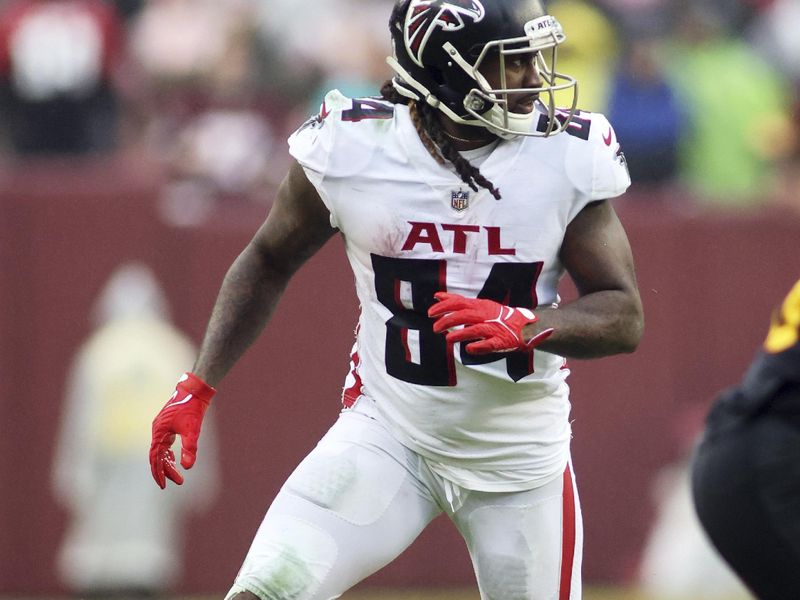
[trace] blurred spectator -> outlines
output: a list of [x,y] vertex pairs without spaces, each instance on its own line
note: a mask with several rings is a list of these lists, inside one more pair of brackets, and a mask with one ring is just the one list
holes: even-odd
[[175,197],[173,186],[191,190],[192,195],[212,201],[222,198],[264,198],[268,183],[274,183],[271,173],[280,171],[285,164],[271,160],[276,149],[273,121],[280,121],[286,109],[268,93],[268,83],[263,76],[254,17],[255,3],[247,0],[160,0],[146,5],[134,22],[131,31],[131,53],[142,80],[139,104],[144,107],[147,151],[161,159],[168,172],[171,187],[165,191],[166,197]]
[[[317,113],[325,93],[336,88],[349,97],[377,96],[381,83],[392,75],[384,59],[392,52],[386,33],[386,21],[394,0],[328,0],[315,6],[313,20],[299,10],[294,0],[273,0],[259,3],[258,18],[262,45],[271,48],[270,62],[283,67],[284,73],[271,75],[292,98],[291,108],[288,119],[291,124],[288,134],[311,114]],[[294,84],[285,81],[288,72],[294,79]]]
[[673,181],[677,174],[679,142],[685,126],[685,111],[662,66],[661,48],[663,44],[663,29],[657,25],[665,19],[652,10],[627,12],[625,44],[611,84],[607,114],[625,151],[628,165],[634,186],[664,184]]
[[153,0],[145,5],[131,26],[131,53],[141,67],[153,87],[160,91],[183,85],[193,85],[200,90],[216,78],[228,77],[238,82],[244,77],[241,72],[249,69],[246,55],[242,55],[237,39],[248,35],[252,4],[246,0]]
[[596,3],[585,0],[554,0],[549,6],[549,12],[559,20],[567,35],[567,40],[559,49],[557,69],[576,78],[579,84],[578,107],[588,111],[606,112],[609,88],[617,55],[618,35],[612,22]]
[[209,108],[188,121],[178,134],[168,166],[172,181],[176,183],[191,183],[205,193],[219,197],[257,198],[269,182],[270,155],[274,149],[273,133],[266,120],[255,111],[242,109]]
[[147,461],[142,458],[150,437],[150,419],[163,403],[163,388],[194,361],[194,348],[190,341],[168,322],[165,297],[151,271],[139,263],[127,263],[116,269],[99,297],[93,315],[97,328],[76,356],[69,378],[53,469],[53,483],[56,496],[69,512],[69,525],[57,561],[62,582],[79,597],[101,600],[155,597],[171,585],[180,570],[182,549],[182,520],[188,512],[206,508],[213,499],[217,475],[213,426],[204,432],[204,459],[198,463],[185,487],[163,491],[149,484],[150,473]]
[[341,5],[340,9],[324,27],[320,27],[317,37],[314,61],[321,71],[321,80],[312,92],[307,112],[302,119],[317,112],[326,93],[332,89],[338,89],[348,97],[378,96],[381,84],[393,75],[385,60],[392,51],[385,29],[385,21],[391,9],[391,3],[383,2],[352,0]]
[[751,31],[751,40],[757,50],[772,64],[788,77],[796,85],[800,85],[800,36],[797,35],[800,22],[800,3],[796,0],[775,0],[753,20]]
[[800,37],[796,32],[800,23],[800,0],[773,0],[753,19],[750,38],[755,48],[763,58],[782,72],[788,80],[792,88],[793,94],[794,146],[791,156],[781,165],[781,188],[778,192],[777,201],[799,212],[800,210]]
[[688,2],[680,13],[675,47],[669,61],[671,76],[685,101],[691,123],[681,147],[681,173],[684,180],[700,200],[716,206],[745,206],[763,202],[775,193],[776,163],[790,151],[794,136],[790,116],[790,94],[779,74],[759,57],[746,43],[730,35],[726,14],[716,10],[713,0]]
[[120,15],[127,21],[134,17],[141,9],[145,3],[146,0],[113,0],[113,3],[116,7]]
[[10,150],[20,154],[78,154],[107,151],[116,147],[119,105],[113,82],[115,68],[120,60],[124,33],[120,19],[112,5],[100,0],[13,0],[0,6],[0,104],[3,114],[3,125]]

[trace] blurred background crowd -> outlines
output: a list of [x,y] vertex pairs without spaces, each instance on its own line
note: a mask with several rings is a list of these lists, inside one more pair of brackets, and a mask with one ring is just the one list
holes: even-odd
[[[284,138],[316,108],[326,90],[336,88],[351,96],[374,95],[389,73],[383,58],[390,52],[387,29],[391,0],[324,0],[305,7],[290,0],[6,0],[0,3],[0,106],[2,110],[2,151],[6,159],[136,152],[163,167],[172,185],[170,193],[216,201],[228,197],[267,202],[288,161]],[[800,2],[796,0],[552,0],[548,7],[563,23],[569,39],[562,48],[559,69],[579,78],[581,108],[608,114],[626,152],[635,188],[652,198],[675,197],[682,208],[761,206],[768,203],[797,205],[800,194],[800,152],[797,144],[800,112]]]

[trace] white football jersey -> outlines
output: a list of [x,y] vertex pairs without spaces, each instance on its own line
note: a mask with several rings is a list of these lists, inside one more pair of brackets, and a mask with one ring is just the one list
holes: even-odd
[[498,188],[503,198],[497,201],[486,189],[471,190],[450,167],[437,164],[421,141],[406,107],[371,98],[350,100],[334,90],[326,96],[320,115],[306,122],[289,140],[291,154],[300,163],[330,212],[331,224],[342,232],[362,311],[342,399],[347,407],[367,396],[399,440],[426,458],[433,469],[467,489],[510,491],[535,487],[563,472],[569,453],[570,426],[566,363],[562,356],[538,350],[477,356],[466,353],[459,343],[449,347],[443,334],[434,334],[427,312],[439,290],[530,308],[558,304],[557,284],[564,271],[558,256],[567,225],[588,202],[620,196],[631,184],[623,156],[608,120],[600,114],[578,113],[566,133],[547,138],[523,137],[501,142],[481,164],[480,172]]

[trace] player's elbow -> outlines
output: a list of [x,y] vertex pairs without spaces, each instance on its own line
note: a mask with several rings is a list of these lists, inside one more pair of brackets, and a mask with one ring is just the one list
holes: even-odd
[[641,340],[643,329],[640,327],[638,331],[632,331],[620,341],[619,353],[628,354],[635,352],[637,349]]
[[619,344],[619,353],[633,353],[638,347],[644,332],[644,316],[641,302],[637,300],[633,301],[628,309],[625,313],[625,317],[622,326],[620,327]]

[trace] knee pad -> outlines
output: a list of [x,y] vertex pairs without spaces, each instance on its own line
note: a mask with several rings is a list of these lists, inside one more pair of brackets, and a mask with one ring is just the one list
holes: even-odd
[[471,552],[482,594],[489,600],[526,600],[530,598],[553,598],[559,588],[561,553],[561,525],[558,513],[560,502],[545,501],[525,506],[484,506],[473,511],[469,517],[471,541]]
[[532,593],[529,582],[530,574],[527,562],[518,556],[508,555],[476,555],[476,561],[480,566],[477,574],[482,592],[488,600],[526,600],[530,598]]

